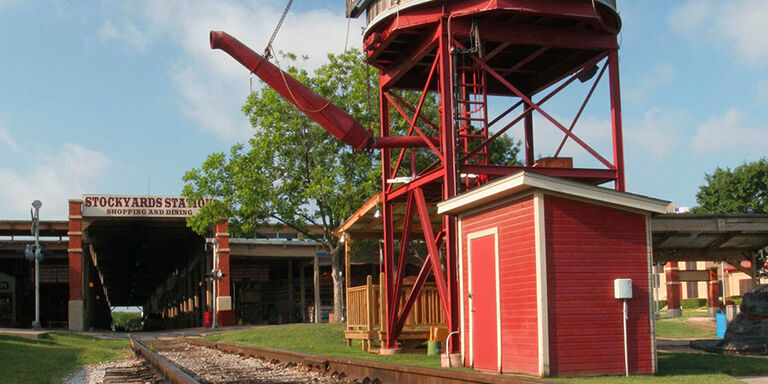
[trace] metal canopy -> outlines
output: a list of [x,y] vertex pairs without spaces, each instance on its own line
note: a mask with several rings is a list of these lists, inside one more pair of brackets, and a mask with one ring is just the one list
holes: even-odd
[[738,268],[742,259],[751,261],[756,252],[768,246],[768,215],[762,214],[734,215],[722,215],[666,214],[652,217],[651,228],[652,228],[654,261],[725,261]]

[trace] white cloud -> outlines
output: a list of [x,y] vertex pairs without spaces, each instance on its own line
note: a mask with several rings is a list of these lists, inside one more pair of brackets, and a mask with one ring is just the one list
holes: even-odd
[[129,21],[124,21],[118,26],[111,20],[105,20],[98,30],[97,34],[102,42],[113,40],[120,42],[134,48],[140,52],[145,53],[150,42],[150,38],[146,32],[141,29],[135,24]]
[[728,46],[733,45],[736,52],[745,61],[755,66],[765,66],[768,55],[768,1],[762,0],[746,0],[742,1],[728,0],[687,0],[684,4],[673,9],[668,15],[668,21],[671,27],[681,33],[695,40],[707,39],[720,45]]
[[19,148],[16,142],[12,136],[11,136],[9,131],[7,127],[7,123],[0,119],[0,143],[1,143],[8,147],[11,151],[15,152],[19,152]]
[[46,220],[67,218],[67,199],[79,197],[83,191],[93,189],[94,184],[104,172],[110,167],[111,163],[107,156],[100,152],[87,149],[77,144],[65,144],[55,154],[41,156],[26,170],[0,168],[0,197],[4,203],[0,208],[0,217],[20,219],[28,219],[30,202],[37,199],[42,201],[41,218]]
[[687,114],[680,112],[667,112],[658,108],[654,108],[649,110],[641,120],[626,120],[624,126],[624,147],[629,152],[639,151],[639,157],[648,158],[657,162],[664,160],[680,148],[684,140],[680,132],[690,119]]
[[[241,139],[251,135],[250,126],[240,110],[249,92],[249,72],[225,53],[211,50],[208,41],[209,30],[224,30],[258,52],[263,50],[282,12],[283,2],[261,1],[242,4],[231,1],[201,2],[187,2],[182,0],[162,1],[146,1],[134,3],[112,3],[113,11],[101,24],[98,35],[105,41],[124,43],[140,52],[150,53],[154,45],[177,47],[180,53],[168,69],[180,98],[179,108],[203,129],[225,139]],[[326,10],[299,11],[291,9],[274,43],[275,50],[283,50],[310,56],[307,69],[314,69],[323,63],[328,52],[341,52],[344,47],[347,24],[342,12],[336,13]],[[362,19],[353,21],[350,27],[349,47],[360,48]]]
[[742,114],[740,110],[733,108],[725,113],[722,117],[711,118],[697,127],[693,142],[694,151],[699,154],[705,154],[714,151],[718,152],[733,151],[743,154],[753,151],[757,151],[764,150],[766,143],[768,143],[768,125],[760,127],[747,127],[743,125],[742,118]]
[[675,76],[676,72],[675,68],[670,64],[659,64],[646,71],[639,76],[630,76],[630,83],[623,90],[623,98],[625,102],[645,102],[650,94],[660,86],[670,81]]

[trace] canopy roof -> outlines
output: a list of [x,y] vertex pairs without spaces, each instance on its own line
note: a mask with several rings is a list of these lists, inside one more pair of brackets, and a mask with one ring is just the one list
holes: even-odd
[[721,215],[669,214],[652,217],[652,228],[654,255],[654,261],[692,261],[696,260],[705,261],[726,261],[735,266],[739,264],[741,260],[750,260],[754,253],[768,246],[768,214]]

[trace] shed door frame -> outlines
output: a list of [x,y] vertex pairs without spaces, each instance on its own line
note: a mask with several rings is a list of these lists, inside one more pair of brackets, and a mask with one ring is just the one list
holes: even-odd
[[[502,372],[502,352],[501,347],[500,294],[499,251],[499,244],[498,227],[494,227],[483,230],[470,233],[467,234],[467,244],[468,292],[472,292],[473,288],[472,281],[472,240],[489,236],[494,236],[494,246],[495,288],[496,313],[497,355],[497,371]],[[473,297],[468,297],[469,325],[469,342],[470,363],[473,369],[475,365],[474,356],[474,312],[472,311],[473,303]]]

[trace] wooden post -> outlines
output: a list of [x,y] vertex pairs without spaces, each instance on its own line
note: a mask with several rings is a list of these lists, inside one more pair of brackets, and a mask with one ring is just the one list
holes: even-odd
[[344,292],[344,304],[345,302],[344,311],[346,314],[345,318],[348,320],[349,316],[350,306],[349,294],[350,282],[351,277],[350,274],[350,265],[351,247],[352,237],[348,235],[344,244],[344,256],[345,264],[344,281],[345,285]]
[[[367,275],[366,280],[366,320],[366,324],[365,331],[370,333],[373,329],[373,319],[374,315],[373,310],[374,309],[373,304],[374,297],[372,279],[372,275]],[[363,341],[363,350],[369,351],[371,346],[371,339],[367,339]]]
[[386,296],[385,277],[384,273],[380,273],[379,284],[379,298],[378,302],[379,306],[379,324],[382,331],[386,330],[384,318],[385,314],[385,307],[386,309],[385,302]]
[[319,260],[317,254],[315,254],[314,259],[313,268],[314,290],[314,323],[320,323],[320,286],[319,281],[320,277],[319,266]]

